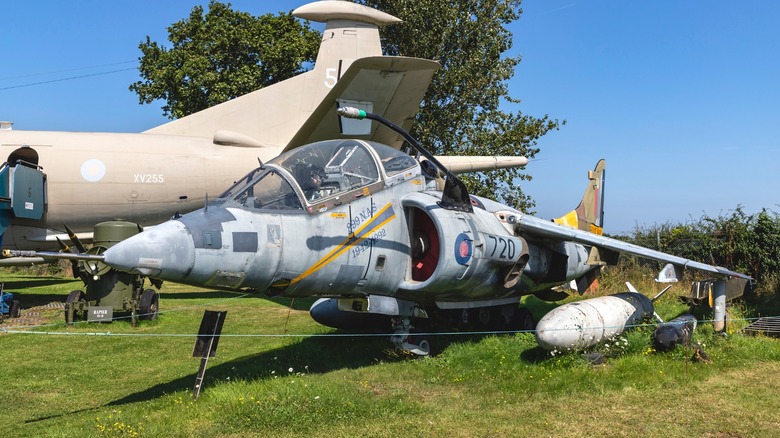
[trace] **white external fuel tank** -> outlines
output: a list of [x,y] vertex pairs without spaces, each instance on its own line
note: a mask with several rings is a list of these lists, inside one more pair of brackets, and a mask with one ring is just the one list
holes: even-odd
[[554,309],[541,318],[537,325],[535,335],[538,343],[543,349],[561,351],[580,350],[620,335],[628,327],[641,323],[644,319],[652,316],[654,312],[654,306],[649,298],[639,293],[631,292],[626,292],[609,296],[599,297],[565,304]]

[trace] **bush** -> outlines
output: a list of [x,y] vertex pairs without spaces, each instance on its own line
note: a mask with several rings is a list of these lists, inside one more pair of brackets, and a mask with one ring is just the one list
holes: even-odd
[[[750,215],[744,212],[740,205],[729,214],[715,217],[704,215],[696,222],[656,225],[646,228],[638,228],[629,236],[617,236],[617,238],[639,245],[701,262],[720,266],[752,276],[756,281],[754,287],[764,296],[776,296],[780,281],[780,215],[772,211],[765,209],[756,214]],[[623,257],[620,263],[626,266],[639,265],[648,267],[656,272],[661,268],[661,264],[653,261],[649,262]]]

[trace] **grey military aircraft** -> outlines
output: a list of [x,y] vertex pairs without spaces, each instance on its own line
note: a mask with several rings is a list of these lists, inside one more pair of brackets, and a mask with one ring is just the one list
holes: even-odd
[[[299,18],[326,23],[316,63],[311,71],[202,111],[140,133],[115,133],[28,131],[12,129],[10,124],[0,125],[0,157],[8,157],[0,169],[0,234],[4,248],[37,249],[57,247],[57,239],[67,240],[66,223],[85,243],[91,240],[93,226],[102,221],[119,218],[145,225],[157,224],[180,212],[192,211],[204,204],[206,195],[218,193],[256,165],[258,160],[265,162],[285,151],[318,140],[338,138],[356,138],[379,141],[397,148],[403,142],[392,132],[371,130],[371,125],[354,120],[339,124],[335,109],[339,105],[353,105],[381,114],[406,127],[410,126],[438,63],[418,58],[382,56],[378,27],[401,21],[391,15],[350,2],[338,1],[318,1],[298,8],[292,13]],[[449,157],[447,163],[453,171],[483,170],[527,164],[523,157]]]
[[391,339],[396,346],[420,355],[429,352],[428,340],[410,341],[413,328],[447,327],[471,320],[481,327],[493,329],[522,328],[529,318],[517,306],[522,295],[547,293],[554,287],[573,281],[584,291],[604,264],[615,262],[620,252],[672,263],[674,267],[700,270],[724,280],[747,281],[749,276],[594,234],[602,228],[604,160],[588,176],[588,185],[581,205],[557,223],[536,218],[489,199],[469,195],[464,184],[398,126],[376,114],[344,106],[338,110],[342,116],[379,121],[404,137],[427,160],[421,161],[397,149],[377,142],[354,139],[321,140],[289,151],[255,169],[205,207],[126,239],[97,256],[47,253],[37,255],[96,260],[123,271],[186,284],[236,290],[256,290],[271,296],[324,298],[314,303],[310,312],[316,321],[337,328],[382,328],[395,331]]

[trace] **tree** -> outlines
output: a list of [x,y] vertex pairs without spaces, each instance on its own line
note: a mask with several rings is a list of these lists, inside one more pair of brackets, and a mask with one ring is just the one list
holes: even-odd
[[[520,17],[520,0],[354,0],[359,3],[387,12],[404,20],[403,24],[388,26],[382,29],[386,54],[410,56],[436,60],[442,64],[424,98],[412,134],[435,153],[457,155],[520,155],[532,158],[538,153],[537,140],[548,131],[559,128],[559,122],[546,116],[539,118],[501,110],[501,104],[519,102],[508,95],[508,82],[521,58],[504,56],[512,44],[512,35],[504,26]],[[142,103],[149,103],[156,99],[165,99],[164,113],[172,119],[183,116],[294,75],[315,58],[320,36],[306,25],[298,23],[290,14],[266,15],[256,18],[244,13],[232,11],[229,6],[212,0],[205,16],[201,7],[194,7],[189,18],[173,24],[169,29],[169,39],[174,45],[170,51],[147,39],[140,46],[143,53],[140,68],[144,80],[131,85]],[[515,182],[532,178],[517,168],[463,176],[472,193],[504,201],[530,213],[534,203]]]
[[[559,128],[559,122],[548,117],[537,118],[519,113],[506,112],[500,108],[503,101],[513,103],[519,102],[509,96],[507,83],[520,61],[520,57],[506,57],[504,53],[512,47],[512,35],[504,26],[520,17],[520,0],[357,0],[357,2],[386,12],[405,21],[400,24],[382,28],[383,44],[386,54],[409,56],[436,60],[442,64],[426,94],[412,134],[438,154],[465,155],[522,155],[532,159],[538,152],[537,140],[551,130]],[[529,212],[536,203],[515,184],[515,180],[530,180],[531,176],[516,169],[508,169],[464,176],[464,180],[473,193],[507,202]]]
[[757,216],[753,228],[751,241],[749,245],[754,259],[752,267],[757,276],[760,275],[764,277],[771,275],[780,276],[780,258],[777,257],[780,252],[780,215],[763,209]]
[[139,68],[143,80],[130,85],[130,90],[138,94],[140,103],[150,103],[158,99],[164,100],[163,113],[170,118],[179,118],[304,72],[304,66],[313,62],[316,56],[321,36],[289,13],[267,14],[258,17],[231,9],[230,5],[211,0],[206,14],[201,6],[194,7],[187,18],[172,24],[168,29],[172,49],[167,49],[148,38],[138,46],[142,52]]

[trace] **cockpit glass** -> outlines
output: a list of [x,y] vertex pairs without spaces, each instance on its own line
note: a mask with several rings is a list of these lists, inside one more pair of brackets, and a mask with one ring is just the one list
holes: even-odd
[[296,149],[289,153],[272,160],[269,164],[278,164],[289,171],[301,188],[307,201],[311,203],[372,184],[379,180],[379,174],[375,160],[364,144],[356,141],[326,141]]
[[283,210],[302,210],[303,207],[296,193],[288,181],[287,181],[277,172],[273,170],[269,170],[256,180],[246,185],[231,198],[242,207],[260,209]]
[[[343,193],[359,190],[381,180],[376,156],[387,175],[391,176],[417,166],[417,161],[412,157],[391,147],[376,143],[351,140],[328,140],[296,148],[273,159],[265,165],[250,172],[219,197],[224,200],[236,202],[243,207],[261,209],[303,210],[305,204],[315,204]],[[300,199],[301,192],[306,199]],[[300,192],[294,187],[297,183]]]
[[224,198],[228,199],[232,197],[231,195],[236,193],[241,190],[242,190],[248,185],[253,183],[253,179],[264,169],[261,167],[252,170],[246,175],[239,180],[234,182],[232,186],[219,196],[219,198]]
[[392,176],[411,168],[415,167],[418,163],[416,159],[400,151],[385,145],[375,145],[375,150],[379,156],[385,172],[388,176]]

